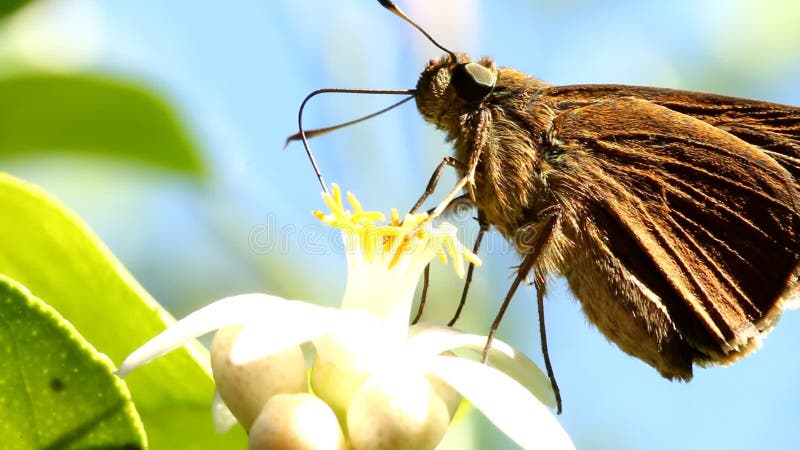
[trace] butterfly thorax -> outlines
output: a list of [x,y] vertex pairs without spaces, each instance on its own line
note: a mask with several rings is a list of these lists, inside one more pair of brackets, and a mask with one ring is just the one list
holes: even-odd
[[418,108],[424,118],[446,133],[448,141],[455,142],[455,158],[461,162],[460,175],[465,175],[474,152],[479,152],[474,189],[476,205],[489,222],[510,238],[519,227],[536,220],[540,212],[549,206],[548,196],[544,195],[550,166],[546,158],[547,134],[554,116],[548,107],[537,100],[538,93],[550,85],[510,68],[496,68],[490,58],[482,58],[474,62],[486,68],[495,77],[493,86],[480,99],[480,92],[470,99],[476,89],[464,88],[458,89],[457,72],[472,61],[468,55],[458,53],[457,60],[448,55],[429,63],[418,81],[416,99]]

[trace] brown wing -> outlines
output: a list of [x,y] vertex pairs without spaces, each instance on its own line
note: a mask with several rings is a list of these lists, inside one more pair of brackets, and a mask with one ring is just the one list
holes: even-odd
[[547,96],[556,102],[558,109],[565,110],[588,105],[586,99],[600,100],[629,97],[640,98],[703,121],[738,137],[746,142],[757,146],[789,171],[796,179],[800,178],[800,108],[792,106],[705,93],[660,88],[619,85],[574,85],[553,88],[547,91]]
[[794,293],[800,256],[800,196],[794,176],[765,152],[730,133],[687,114],[637,98],[607,95],[606,99],[587,105],[568,104],[569,98],[559,103],[558,87],[545,95],[555,111],[562,110],[555,120],[551,135],[555,167],[548,181],[562,199],[562,210],[577,203],[584,206],[575,216],[578,223],[572,237],[583,249],[566,258],[562,270],[589,318],[622,349],[654,365],[665,377],[691,378],[691,363],[726,363],[752,350],[760,333],[773,325],[784,300]]

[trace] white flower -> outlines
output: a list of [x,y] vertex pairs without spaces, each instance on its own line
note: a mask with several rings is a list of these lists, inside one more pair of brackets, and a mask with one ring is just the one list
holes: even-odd
[[[230,428],[234,417],[250,432],[250,448],[366,449],[377,448],[419,449],[435,447],[442,438],[463,395],[505,433],[524,448],[570,449],[574,446],[546,405],[554,406],[553,394],[546,376],[524,355],[495,339],[486,364],[457,356],[455,352],[479,356],[487,338],[435,324],[408,325],[414,290],[424,267],[436,256],[445,263],[451,256],[457,274],[463,277],[464,261],[481,262],[458,241],[455,227],[444,222],[434,227],[424,214],[408,215],[401,221],[394,209],[388,225],[377,224],[385,220],[381,213],[364,211],[353,195],[347,194],[352,211],[345,210],[339,186],[333,185],[332,195],[322,195],[332,213],[314,212],[322,222],[341,229],[347,254],[348,278],[341,308],[330,308],[263,294],[250,294],[222,299],[194,312],[133,352],[117,371],[121,376],[201,335],[219,329],[212,346],[212,368],[217,385],[213,413],[219,430]],[[316,353],[309,378],[301,344],[311,342]]]

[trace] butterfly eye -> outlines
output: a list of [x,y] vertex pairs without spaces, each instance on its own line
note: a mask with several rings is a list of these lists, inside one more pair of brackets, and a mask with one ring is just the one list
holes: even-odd
[[481,100],[488,96],[495,86],[496,80],[496,75],[489,69],[477,63],[472,62],[464,64],[461,64],[454,69],[451,80],[451,83],[454,87],[459,97],[469,102],[473,102]]

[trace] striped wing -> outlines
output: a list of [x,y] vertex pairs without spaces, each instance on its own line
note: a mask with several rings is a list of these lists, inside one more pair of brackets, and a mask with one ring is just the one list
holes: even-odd
[[796,178],[800,177],[800,108],[791,106],[766,102],[698,92],[649,87],[644,87],[621,85],[574,85],[552,88],[547,93],[557,104],[558,109],[566,110],[589,105],[585,99],[591,98],[593,103],[599,100],[607,100],[630,97],[642,99],[700,120],[738,137],[746,142],[757,146],[783,166]]
[[[639,98],[612,96],[588,105],[572,104],[558,96],[558,90],[568,88],[554,88],[550,100],[563,112],[555,119],[552,137],[558,169],[551,183],[566,197],[580,195],[586,229],[582,237],[595,260],[574,262],[566,275],[589,318],[622,349],[656,366],[667,377],[691,378],[691,363],[728,363],[753,348],[760,333],[772,326],[785,300],[794,293],[800,259],[800,196],[792,166],[720,127],[721,121],[713,124]],[[624,306],[643,330],[639,333],[619,331],[622,325],[603,317],[604,310]],[[792,136],[777,153],[794,162]],[[675,329],[663,331],[663,318]],[[639,342],[642,336],[653,336],[654,342]]]

